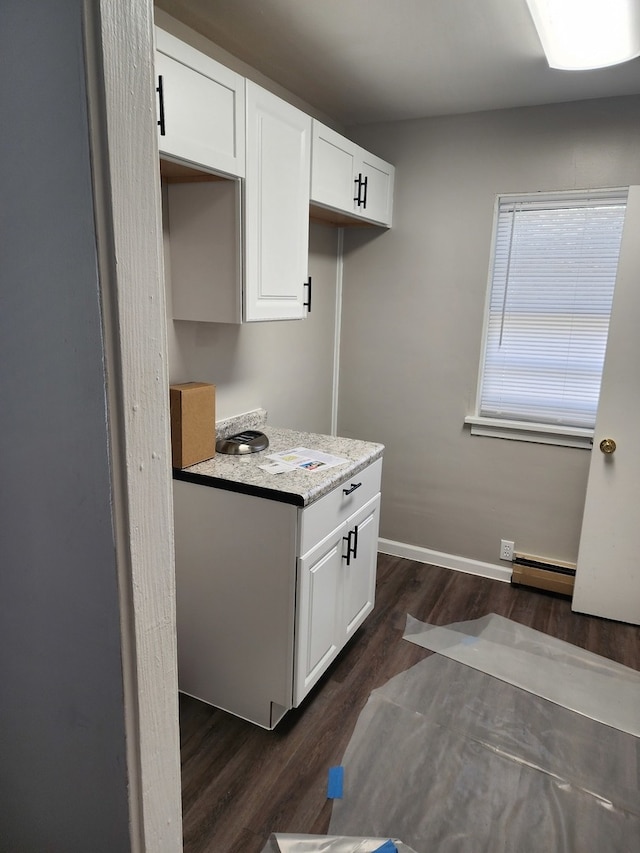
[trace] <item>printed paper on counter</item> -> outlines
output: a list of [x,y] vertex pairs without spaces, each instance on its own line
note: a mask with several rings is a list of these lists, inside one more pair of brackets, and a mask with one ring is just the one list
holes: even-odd
[[295,469],[293,467],[285,463],[277,462],[273,462],[260,465],[257,467],[268,473],[275,474],[281,473],[290,472]]
[[349,460],[319,451],[301,447],[290,450],[268,455],[268,458],[280,463],[288,465],[291,470],[298,469],[314,472],[324,470],[344,464],[349,462]]

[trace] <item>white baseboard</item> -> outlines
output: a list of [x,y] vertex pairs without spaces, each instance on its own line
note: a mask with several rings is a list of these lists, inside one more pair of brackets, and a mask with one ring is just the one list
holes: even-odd
[[463,557],[440,552],[418,546],[409,545],[391,540],[380,538],[378,542],[378,550],[382,553],[415,561],[429,564],[508,583],[511,581],[512,571],[511,566],[503,566],[496,564],[487,563]]

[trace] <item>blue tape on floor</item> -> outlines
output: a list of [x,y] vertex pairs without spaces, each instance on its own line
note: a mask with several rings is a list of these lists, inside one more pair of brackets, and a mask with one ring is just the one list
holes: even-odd
[[390,840],[387,840],[383,845],[376,849],[373,853],[398,853],[396,845]]
[[336,766],[329,769],[327,794],[327,798],[331,799],[342,798],[343,794],[344,772],[344,766]]

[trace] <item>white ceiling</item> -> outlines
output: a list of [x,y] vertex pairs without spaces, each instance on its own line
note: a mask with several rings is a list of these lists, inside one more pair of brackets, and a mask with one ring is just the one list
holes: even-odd
[[156,5],[344,125],[349,125],[640,93],[640,58],[611,68],[592,71],[558,71],[548,67],[525,0],[156,0]]

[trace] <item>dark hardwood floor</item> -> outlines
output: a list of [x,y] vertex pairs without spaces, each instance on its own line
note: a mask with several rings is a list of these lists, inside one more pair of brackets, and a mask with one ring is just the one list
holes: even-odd
[[180,697],[184,838],[184,853],[260,853],[271,832],[327,833],[332,807],[325,797],[328,767],[340,764],[357,719],[371,691],[430,654],[414,644],[402,640],[407,612],[428,623],[442,625],[495,613],[640,670],[640,628],[572,613],[569,599],[384,555],[378,557],[378,580],[376,609],[301,707],[289,713],[274,732],[268,732],[190,698]]

